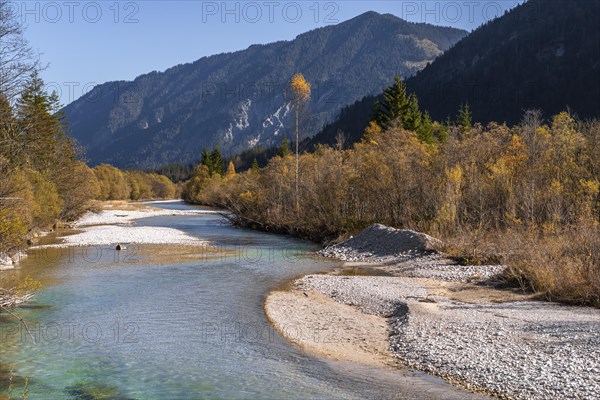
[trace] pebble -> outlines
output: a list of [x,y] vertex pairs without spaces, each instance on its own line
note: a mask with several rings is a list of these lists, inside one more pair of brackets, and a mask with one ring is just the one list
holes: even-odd
[[423,312],[424,300],[429,298],[427,290],[410,280],[401,277],[426,277],[443,281],[474,282],[492,279],[503,271],[504,266],[461,266],[449,264],[442,255],[394,242],[402,235],[396,234],[397,230],[381,226],[373,226],[350,240],[322,250],[321,255],[348,261],[385,264],[394,272],[393,277],[375,276],[308,275],[295,283],[304,290],[315,290],[331,297],[341,303],[356,306],[363,312],[388,317],[390,333],[390,351],[410,367],[461,382],[464,387],[487,391],[508,399],[600,399],[600,322],[600,309],[566,306],[549,302],[527,301],[499,303],[461,303],[439,296]]
[[505,266],[499,265],[472,265],[464,266],[453,263],[444,256],[436,252],[435,248],[440,246],[440,241],[427,235],[412,231],[390,228],[379,224],[375,224],[353,237],[339,244],[327,247],[318,253],[322,256],[349,262],[374,263],[387,266],[396,275],[419,278],[429,278],[454,282],[468,282],[475,283],[487,281],[495,278],[505,270]]

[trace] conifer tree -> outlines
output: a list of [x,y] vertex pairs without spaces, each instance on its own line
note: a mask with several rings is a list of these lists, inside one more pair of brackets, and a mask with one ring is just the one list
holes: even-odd
[[68,180],[73,177],[74,166],[78,163],[78,155],[73,140],[66,135],[63,119],[64,115],[59,111],[61,107],[58,96],[55,92],[49,95],[45,90],[44,83],[38,74],[34,73],[30,78],[29,82],[17,103],[16,112],[20,127],[19,140],[23,153],[22,162],[28,163],[30,167],[42,173],[47,173],[58,186],[61,197],[66,195],[64,185],[68,186]]
[[212,175],[216,174],[223,175],[224,164],[221,152],[219,148],[220,147],[215,147],[212,152],[210,156],[210,165],[209,169],[211,174]]
[[414,132],[418,132],[421,126],[422,122],[422,115],[419,106],[417,98],[415,94],[411,94],[408,98],[408,104],[405,112],[402,116],[402,125],[404,129]]
[[205,146],[202,151],[200,164],[206,166],[206,167],[210,167],[211,159],[210,154],[207,148]]
[[[11,138],[11,145],[16,151],[12,159],[16,161],[16,166],[27,171],[37,202],[52,202],[42,206],[53,212],[44,212],[45,217],[35,216],[37,212],[34,208],[34,218],[39,223],[48,223],[55,217],[65,220],[73,220],[85,211],[89,200],[95,196],[92,186],[84,177],[91,176],[78,158],[78,152],[73,140],[67,136],[59,99],[56,93],[48,94],[44,88],[44,83],[37,73],[33,73],[16,105],[17,131]],[[57,196],[50,196],[53,192]]]
[[260,167],[257,158],[255,157],[252,164],[251,168],[251,172],[254,173],[256,173],[260,172]]
[[462,128],[463,133],[469,132],[472,128],[472,114],[469,106],[466,102],[459,107],[459,113],[457,119],[457,125]]
[[431,144],[434,142],[433,127],[433,123],[429,114],[426,110],[423,115],[422,121],[421,125],[417,131],[417,135],[420,141],[424,143]]
[[283,139],[281,143],[280,148],[279,155],[283,158],[287,157],[291,152],[289,142],[286,135],[284,133]]
[[210,152],[204,147],[202,152],[200,165],[206,166],[208,171],[211,176],[215,174],[223,175],[224,163],[221,152],[219,147],[214,147],[212,152]]
[[409,106],[409,99],[407,95],[405,83],[402,80],[400,76],[396,76],[394,84],[386,89],[383,94],[383,102],[377,102],[375,108],[375,122],[384,129],[388,127],[391,122],[405,115]]
[[434,122],[433,125],[433,135],[436,140],[441,143],[445,143],[448,139],[448,126],[442,123]]
[[34,73],[17,103],[17,115],[20,121],[20,142],[26,153],[24,161],[28,162],[39,171],[56,171],[67,164],[75,161],[76,156],[72,142],[64,133],[63,126],[60,115],[56,113],[60,107],[57,94],[48,95],[45,91],[43,82],[37,73]]

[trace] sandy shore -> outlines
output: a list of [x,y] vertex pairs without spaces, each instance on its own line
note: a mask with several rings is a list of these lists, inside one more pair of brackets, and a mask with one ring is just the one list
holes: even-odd
[[397,361],[389,349],[388,339],[389,331],[386,319],[375,315],[366,315],[355,308],[345,304],[339,303],[317,291],[290,290],[274,292],[269,295],[265,303],[265,311],[272,323],[282,335],[298,345],[310,351],[338,360],[355,362],[368,365],[384,366],[394,365]]
[[[534,300],[530,296],[471,283],[476,280],[470,274],[480,277],[499,268],[493,266],[481,270],[444,263],[443,256],[413,252],[408,256],[396,253],[397,258],[378,263],[352,262],[344,269],[325,275],[310,275],[295,281],[289,291],[270,293],[265,304],[265,312],[282,334],[309,351],[339,359],[378,365],[400,364],[438,376],[450,382],[475,391],[512,399],[600,399],[600,309],[574,307]],[[390,276],[344,276],[349,270],[354,274],[360,271]],[[347,249],[353,260],[360,260],[362,256],[355,249]],[[327,333],[330,338],[326,342],[319,340],[314,331]],[[345,252],[344,247],[338,247],[335,252]],[[370,252],[364,257],[368,258],[378,255]]]

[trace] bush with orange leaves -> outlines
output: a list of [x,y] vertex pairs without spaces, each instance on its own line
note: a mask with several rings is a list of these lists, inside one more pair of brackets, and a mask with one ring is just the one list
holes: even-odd
[[374,125],[369,126],[362,142],[347,151],[321,147],[300,157],[300,213],[295,210],[295,160],[291,157],[275,157],[265,168],[237,174],[229,179],[196,181],[190,197],[202,203],[225,207],[236,213],[238,222],[261,229],[290,233],[322,242],[331,241],[356,232],[375,222],[395,227],[424,231],[445,240],[448,253],[466,258],[471,262],[502,262],[508,264],[510,277],[524,287],[546,295],[548,299],[600,306],[600,122],[578,123],[567,113],[558,114],[546,125],[535,112],[529,112],[521,125],[513,127],[492,123],[484,127],[478,124],[469,130],[449,127],[447,140],[430,144],[422,143],[415,133],[393,127],[385,131]]

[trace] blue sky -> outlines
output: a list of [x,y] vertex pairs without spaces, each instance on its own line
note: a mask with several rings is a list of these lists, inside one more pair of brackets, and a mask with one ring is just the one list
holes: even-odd
[[458,27],[469,31],[524,0],[468,1],[347,1],[201,1],[197,0],[179,1],[152,0],[146,1],[78,1],[60,0],[56,1],[16,1],[10,4],[18,10],[27,28],[26,36],[35,50],[40,52],[42,61],[50,66],[41,74],[49,87],[58,91],[64,104],[76,99],[96,84],[114,80],[130,80],[141,74],[155,70],[161,71],[178,64],[193,61],[204,56],[243,49],[252,44],[292,39],[302,32],[347,20],[369,10],[392,14],[410,21]]

